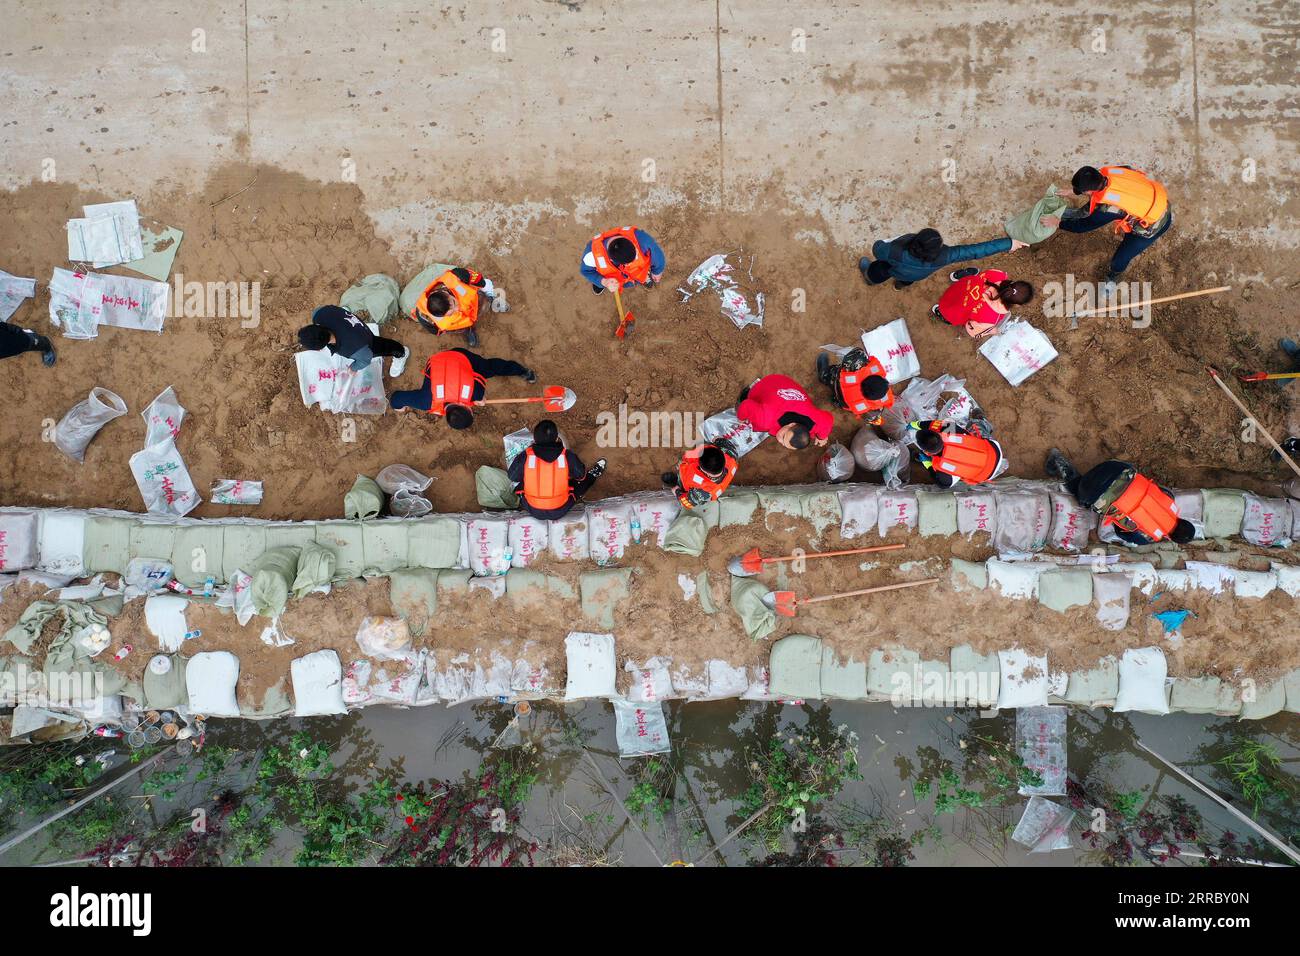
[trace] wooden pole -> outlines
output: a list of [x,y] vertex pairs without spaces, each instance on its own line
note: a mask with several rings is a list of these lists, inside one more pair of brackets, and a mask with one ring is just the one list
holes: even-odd
[[1226,286],[1200,290],[1169,296],[1147,299],[1132,303],[1121,304],[1073,313],[1068,317],[1073,319],[1102,313],[1136,308],[1147,305],[1167,302],[1230,291],[1231,287]]
[[839,598],[877,593],[932,584],[939,582],[941,578],[931,578],[918,581],[900,583],[832,594],[807,599],[797,600],[797,605],[806,605]]
[[1266,429],[1227,385],[1213,367],[1207,365],[1207,371],[1223,391],[1249,420],[1269,442],[1273,448],[1293,471],[1300,477],[1300,467]]
[[765,563],[776,563],[796,560],[801,558],[808,559],[871,553],[897,550],[907,548],[906,544],[901,543],[895,544],[833,551],[786,555],[761,559]]

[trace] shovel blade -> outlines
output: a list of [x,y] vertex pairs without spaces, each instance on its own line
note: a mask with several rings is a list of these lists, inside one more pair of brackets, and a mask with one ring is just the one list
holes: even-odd
[[544,389],[543,400],[544,408],[549,411],[562,412],[571,409],[576,402],[576,395],[570,388],[558,386],[549,386]]
[[624,339],[629,332],[633,331],[635,319],[631,312],[627,312],[624,316],[616,330],[615,336],[620,340]]
[[776,613],[788,617],[795,617],[797,602],[794,592],[790,591],[771,591],[764,595],[761,599],[765,606]]
[[738,558],[742,568],[746,571],[748,575],[755,575],[761,572],[763,565],[763,560],[759,550],[756,546]]

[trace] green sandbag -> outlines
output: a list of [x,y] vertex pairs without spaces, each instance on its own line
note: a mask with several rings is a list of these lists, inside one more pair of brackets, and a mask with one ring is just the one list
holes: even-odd
[[149,709],[160,710],[185,706],[189,703],[185,674],[187,659],[178,654],[173,654],[168,656],[172,664],[171,669],[164,675],[155,675],[149,667],[145,668],[143,678],[144,703]]
[[1059,226],[1044,226],[1040,220],[1043,216],[1059,217],[1062,211],[1069,205],[1066,199],[1056,193],[1055,185],[1049,187],[1045,195],[1036,202],[1033,206],[1005,222],[1006,233],[1012,240],[1033,244],[1044,241],[1056,232]]
[[241,717],[256,718],[265,718],[285,716],[293,710],[293,704],[287,688],[288,678],[283,676],[277,683],[266,690],[260,703],[254,706],[248,706],[240,702],[239,708]]
[[1072,607],[1088,606],[1092,603],[1093,587],[1093,574],[1090,570],[1077,568],[1046,571],[1039,575],[1038,598],[1039,603],[1057,612],[1063,612]]
[[469,582],[473,576],[472,572],[467,569],[444,569],[438,571],[437,588],[439,592],[463,592],[468,590]]
[[135,523],[132,519],[108,516],[91,516],[86,519],[84,527],[83,562],[86,572],[90,574],[104,572],[124,574],[129,560],[130,532]]
[[917,489],[917,525],[919,533],[923,536],[950,536],[957,534],[956,496],[950,491],[930,491]]
[[514,490],[514,484],[503,469],[490,466],[482,466],[475,472],[475,479],[477,499],[481,507],[495,509],[518,509],[520,499]]
[[701,609],[709,615],[717,613],[718,607],[713,597],[709,580],[709,572],[706,570],[699,573],[696,579],[697,594]]
[[1079,671],[1071,671],[1068,677],[1066,690],[1062,698],[1067,703],[1086,707],[1113,706],[1117,698],[1119,685],[1118,661],[1111,655],[1100,660],[1095,668]]
[[223,577],[228,581],[232,579],[235,570],[241,570],[248,574],[248,569],[268,546],[267,541],[266,529],[259,525],[232,525],[224,525],[222,568]]
[[631,573],[631,568],[605,568],[583,573],[579,578],[582,612],[590,620],[598,623],[600,627],[610,631],[614,626],[614,611],[617,603],[628,596]]
[[408,522],[408,544],[407,567],[437,569],[454,567],[459,559],[463,526],[457,519],[445,516],[428,518]]
[[454,266],[444,263],[433,263],[420,272],[403,287],[399,299],[399,305],[402,315],[407,316],[411,315],[421,294],[436,279]]
[[695,513],[696,509],[680,511],[666,530],[662,550],[699,558],[705,548],[709,528],[704,518]]
[[799,493],[780,491],[759,491],[757,495],[760,506],[765,514],[765,522],[767,516],[774,515],[802,516],[803,511]]
[[256,613],[268,617],[277,617],[283,612],[296,577],[300,548],[281,547],[267,550],[256,561],[251,572],[251,599]]
[[298,523],[294,524],[270,525],[265,527],[266,538],[265,543],[265,548],[272,548],[286,546],[302,547],[309,543],[314,543],[316,539],[315,525],[308,523]]
[[367,522],[363,527],[363,553],[366,573],[382,575],[408,566],[408,524],[400,519],[386,519],[381,521]]
[[136,522],[130,530],[129,539],[129,559],[142,558],[166,562],[171,562],[174,548],[174,543],[177,527],[173,525],[166,525],[143,522]]
[[731,585],[731,607],[741,619],[747,633],[752,640],[760,640],[771,634],[776,628],[776,614],[762,603],[762,599],[770,589],[763,583],[751,578],[733,577]]
[[[1281,711],[1286,703],[1284,682],[1280,680],[1262,687],[1256,686],[1253,694],[1243,693],[1240,717],[1244,720],[1255,720],[1267,718]],[[1247,696],[1254,698],[1248,700]]]
[[998,697],[1000,680],[1000,663],[996,654],[980,654],[968,645],[961,645],[952,649],[949,660],[951,677],[950,689],[956,706],[977,706],[988,708],[995,706]]
[[828,489],[799,494],[801,513],[814,527],[819,535],[829,528],[838,528],[842,521],[842,514],[837,490]]
[[849,700],[865,700],[867,696],[867,663],[851,659],[842,663],[830,646],[824,645],[820,676],[822,697]]
[[331,551],[335,558],[334,581],[348,580],[362,576],[364,568],[364,542],[362,526],[359,522],[326,522],[315,525],[315,542]]
[[176,580],[190,588],[202,588],[209,577],[217,584],[226,582],[223,570],[224,538],[224,528],[216,522],[177,527],[170,558]]
[[720,527],[726,527],[749,524],[759,506],[759,499],[757,494],[751,493],[738,493],[734,494],[725,494],[718,499],[719,519],[718,523]]
[[875,700],[891,700],[898,696],[909,699],[913,696],[911,692],[916,685],[916,679],[921,673],[921,660],[918,652],[894,644],[885,649],[874,650],[869,657],[867,668],[867,688],[869,696]]
[[788,699],[820,699],[822,695],[821,676],[823,649],[821,639],[806,635],[790,635],[773,643],[769,657],[769,693],[775,696]]
[[1245,511],[1245,499],[1242,491],[1233,489],[1203,489],[1203,518],[1205,538],[1224,538],[1240,534]]
[[333,581],[336,569],[336,560],[333,552],[314,541],[309,541],[302,546],[298,557],[296,573],[292,585],[293,597],[300,598]]
[[340,306],[369,321],[381,325],[397,317],[399,305],[400,288],[396,280],[380,272],[366,276],[343,293],[339,301]]
[[1199,678],[1176,678],[1171,686],[1169,704],[1172,711],[1204,715],[1216,714],[1233,715],[1240,712],[1242,705],[1233,686],[1222,682],[1218,677],[1208,676]]
[[437,600],[438,571],[425,569],[406,569],[393,571],[389,574],[391,603],[399,616],[405,619],[426,620],[432,617],[436,612]]
[[344,507],[344,517],[350,519],[359,519],[364,520],[376,517],[381,513],[385,501],[383,492],[375,480],[359,474],[351,489],[345,494]]
[[985,564],[954,558],[951,561],[951,580],[954,591],[981,590],[986,589],[988,585],[988,572]]

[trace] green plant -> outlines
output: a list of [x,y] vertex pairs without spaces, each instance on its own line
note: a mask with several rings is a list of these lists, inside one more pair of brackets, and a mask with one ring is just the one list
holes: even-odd
[[1273,798],[1291,798],[1295,792],[1295,785],[1282,774],[1280,757],[1273,745],[1250,739],[1243,739],[1235,750],[1215,762],[1217,766],[1222,767],[1240,790],[1244,799],[1251,803],[1253,812],[1258,813],[1262,804]]

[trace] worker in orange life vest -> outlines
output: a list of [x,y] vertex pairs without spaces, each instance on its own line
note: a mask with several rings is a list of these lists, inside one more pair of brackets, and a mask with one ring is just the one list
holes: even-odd
[[428,331],[438,335],[453,332],[462,332],[471,347],[479,345],[474,326],[479,319],[483,299],[492,300],[494,291],[491,281],[481,274],[468,269],[458,267],[447,270],[433,280],[420,295],[409,315]]
[[1044,471],[1064,482],[1067,490],[1077,498],[1079,503],[1102,516],[1102,523],[1113,525],[1117,537],[1131,544],[1143,545],[1166,539],[1182,545],[1195,538],[1195,527],[1180,516],[1171,491],[1138,472],[1133,464],[1115,459],[1105,461],[1081,475],[1058,449],[1052,448],[1048,455]]
[[1165,187],[1140,171],[1127,166],[1104,166],[1099,169],[1085,165],[1077,170],[1072,179],[1073,192],[1088,199],[1087,207],[1067,208],[1059,217],[1045,216],[1040,219],[1041,224],[1049,227],[1058,225],[1062,230],[1075,233],[1090,232],[1111,222],[1123,237],[1110,263],[1105,281],[1115,282],[1134,259],[1166,232],[1173,222]]
[[683,507],[690,508],[716,500],[732,482],[738,469],[737,459],[728,451],[716,444],[707,443],[686,451],[676,471],[663,473],[661,479],[664,485],[673,489]]
[[526,510],[536,518],[546,520],[562,518],[605,471],[606,460],[601,458],[588,470],[576,454],[566,449],[554,421],[542,420],[533,428],[533,443],[512,460],[507,471]]
[[487,379],[503,376],[516,376],[531,384],[537,381],[536,372],[516,362],[504,359],[487,359],[469,350],[458,348],[435,353],[426,364],[422,385],[419,389],[394,391],[389,400],[391,408],[398,412],[421,411],[445,418],[450,428],[457,430],[469,428],[473,423],[473,403],[484,398]]
[[909,422],[908,428],[915,432],[919,461],[932,472],[935,484],[942,488],[949,488],[961,483],[973,485],[988,481],[1005,471],[1007,464],[1000,445],[991,438],[991,426],[975,412],[969,425],[964,427],[937,420]]
[[819,381],[830,388],[837,402],[869,425],[881,425],[883,411],[893,406],[895,397],[888,381],[883,363],[860,348],[851,348],[843,357],[838,365],[832,365],[826,352],[819,352],[816,362],[816,370]]
[[621,290],[632,284],[652,286],[661,279],[666,266],[665,254],[656,241],[646,231],[630,226],[609,230],[594,237],[585,247],[580,264],[581,275],[592,284],[594,294],[600,295],[607,290]]

